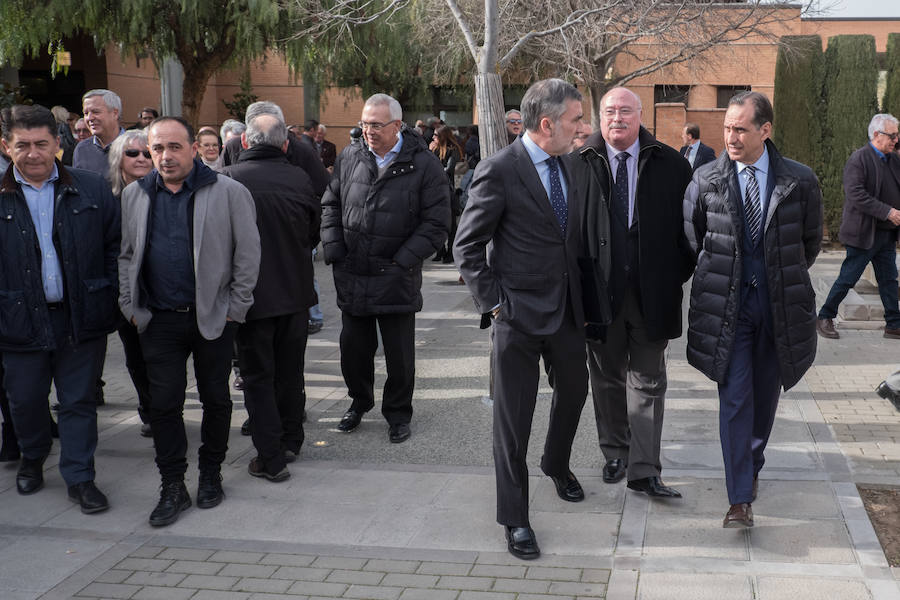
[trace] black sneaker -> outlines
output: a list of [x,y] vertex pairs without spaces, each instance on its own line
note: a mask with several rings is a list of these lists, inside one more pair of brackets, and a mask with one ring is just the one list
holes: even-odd
[[197,504],[198,508],[211,508],[216,506],[221,503],[225,496],[221,483],[222,479],[220,472],[200,471],[197,496]]
[[160,499],[158,504],[149,517],[149,522],[151,526],[158,527],[168,525],[174,523],[178,518],[180,513],[191,506],[191,499],[185,486],[183,481],[177,481],[173,482],[164,482],[161,487],[160,492]]

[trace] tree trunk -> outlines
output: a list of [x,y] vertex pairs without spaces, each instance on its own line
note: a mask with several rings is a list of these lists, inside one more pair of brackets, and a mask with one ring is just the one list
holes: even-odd
[[607,92],[607,86],[604,84],[594,83],[587,84],[590,92],[591,100],[591,124],[594,131],[599,131],[600,121],[600,110],[602,97]]
[[504,119],[504,112],[503,94],[501,78],[499,73],[478,73],[475,78],[476,98],[479,129],[479,139],[482,158],[487,158],[509,144]]
[[196,131],[199,126],[199,114],[208,81],[216,69],[209,67],[209,63],[201,63],[194,60],[182,63],[184,70],[183,97],[183,117]]

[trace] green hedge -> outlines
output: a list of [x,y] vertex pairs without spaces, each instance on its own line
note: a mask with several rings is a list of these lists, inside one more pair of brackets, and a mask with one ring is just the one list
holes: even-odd
[[822,120],[823,104],[822,93],[824,62],[821,37],[817,35],[787,36],[782,38],[776,62],[773,105],[775,116],[773,132],[773,141],[783,155],[810,166],[821,179],[822,173]]
[[843,202],[842,179],[844,165],[852,152],[867,143],[867,127],[872,116],[878,112],[876,52],[874,36],[868,35],[838,35],[830,38],[824,58],[824,74],[823,95],[825,107],[823,133],[823,163],[821,179],[825,208],[825,227],[832,240],[837,240]]
[[900,118],[900,33],[890,33],[888,37],[886,55],[886,66],[887,72],[886,87],[882,102],[882,112],[890,113],[896,117]]

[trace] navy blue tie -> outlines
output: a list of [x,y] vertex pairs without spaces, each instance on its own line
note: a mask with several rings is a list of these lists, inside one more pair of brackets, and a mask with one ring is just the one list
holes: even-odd
[[631,155],[627,152],[621,152],[615,156],[618,163],[613,191],[614,201],[614,209],[622,220],[626,227],[630,227],[629,216],[629,187],[627,165],[627,160]]
[[559,158],[552,156],[545,160],[549,169],[550,191],[549,198],[553,209],[559,222],[562,233],[565,234],[567,222],[567,215],[568,211],[566,199],[563,194],[559,173]]

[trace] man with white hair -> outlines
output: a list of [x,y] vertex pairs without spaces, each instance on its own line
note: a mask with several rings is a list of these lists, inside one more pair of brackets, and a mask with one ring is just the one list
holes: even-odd
[[869,263],[873,266],[884,311],[885,327],[883,337],[891,339],[900,339],[900,311],[898,307],[898,272],[896,260],[896,248],[900,223],[900,161],[894,151],[898,138],[898,119],[889,114],[875,114],[868,127],[869,143],[854,152],[847,161],[843,172],[844,202],[839,238],[846,248],[846,255],[839,274],[818,314],[817,329],[820,336],[831,339],[840,338],[833,321],[839,305],[858,280]]
[[124,130],[119,123],[119,117],[122,107],[122,102],[118,95],[110,90],[102,89],[94,89],[85,93],[82,99],[84,118],[88,127],[92,133],[92,137],[78,144],[75,149],[73,157],[73,167],[95,172],[105,178],[108,171],[108,151],[111,144]]
[[336,158],[336,145],[325,139],[327,129],[324,124],[319,124],[318,128],[315,135],[315,143],[324,166],[332,173]]
[[340,154],[335,171],[322,200],[322,240],[326,262],[332,265],[338,305],[342,312],[341,368],[352,402],[337,428],[347,434],[359,426],[364,413],[374,408],[374,359],[380,330],[388,375],[383,395],[382,412],[389,425],[389,438],[392,443],[405,442],[410,436],[415,369],[415,313],[422,309],[422,262],[440,248],[448,235],[450,216],[450,190],[439,160],[425,145],[421,137],[404,127],[401,105],[393,97],[376,93],[366,101],[359,124],[364,143],[348,145]]

